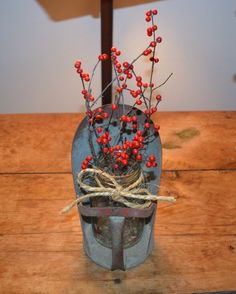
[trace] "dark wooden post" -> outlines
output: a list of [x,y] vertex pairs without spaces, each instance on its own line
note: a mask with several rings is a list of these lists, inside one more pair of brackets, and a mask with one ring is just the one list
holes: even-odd
[[[105,53],[110,54],[110,48],[112,47],[113,25],[113,0],[101,0],[100,5],[101,3],[101,53]],[[108,61],[102,62],[101,70],[102,76],[102,90],[104,89],[111,80],[112,78],[112,66],[110,58]],[[110,86],[104,93],[102,99],[102,105],[111,103],[112,99],[112,86]]]

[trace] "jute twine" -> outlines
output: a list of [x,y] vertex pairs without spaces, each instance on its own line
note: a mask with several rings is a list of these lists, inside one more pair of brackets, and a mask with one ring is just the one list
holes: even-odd
[[[87,192],[87,194],[83,196],[79,196],[78,198],[63,209],[62,209],[61,213],[66,213],[70,211],[74,206],[90,198],[99,197],[110,197],[114,201],[118,202],[127,206],[128,207],[141,209],[149,207],[153,201],[161,201],[174,202],[177,200],[173,197],[169,196],[161,196],[153,195],[145,188],[141,188],[140,184],[144,182],[144,177],[142,171],[136,181],[128,186],[129,187],[124,187],[118,183],[115,177],[99,169],[86,168],[88,169],[81,170],[78,176],[78,183],[83,190]],[[90,178],[95,179],[98,186],[92,186],[88,184],[84,181],[85,176],[89,176]],[[144,200],[144,203],[138,203],[130,200]],[[103,181],[100,180],[104,178],[104,182],[110,183],[108,187],[104,185]]]

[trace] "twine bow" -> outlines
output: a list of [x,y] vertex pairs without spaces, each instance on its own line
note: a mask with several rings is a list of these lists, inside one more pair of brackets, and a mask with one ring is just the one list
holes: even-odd
[[[161,196],[153,195],[145,188],[140,188],[139,185],[144,182],[144,177],[141,171],[139,178],[133,183],[127,187],[123,187],[116,181],[115,177],[99,169],[94,169],[88,168],[84,170],[81,170],[78,176],[78,183],[82,189],[88,193],[83,196],[79,196],[76,200],[71,203],[62,210],[61,213],[65,213],[69,211],[76,205],[90,198],[99,197],[110,197],[114,201],[121,203],[131,208],[137,208],[141,209],[149,207],[152,201],[163,201],[174,202],[177,200],[173,197],[169,196]],[[96,181],[98,186],[95,187],[85,183],[84,180],[85,175],[93,175]],[[127,198],[137,200],[145,200],[145,203],[135,203],[128,200]],[[99,176],[108,182],[108,187],[104,186],[98,177]]]

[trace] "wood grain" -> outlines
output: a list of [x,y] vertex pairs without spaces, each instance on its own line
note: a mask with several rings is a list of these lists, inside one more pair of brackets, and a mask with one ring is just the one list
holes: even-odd
[[[154,115],[153,120],[161,125],[160,133],[163,144],[163,170],[218,169],[231,169],[236,168],[236,128],[231,126],[236,126],[236,112],[178,112],[164,113],[165,112]],[[0,115],[0,173],[49,172],[70,172],[71,168],[70,157],[71,145],[76,128],[83,117],[83,114],[36,114],[32,115]]]
[[[207,171],[183,172],[165,172],[162,174],[160,194],[176,196],[177,200],[176,204],[159,203],[156,231],[160,235],[206,234],[231,235],[236,234],[236,218],[235,214],[236,202],[236,187],[232,183],[236,182],[236,171]],[[47,175],[43,174],[34,175],[0,175],[1,186],[0,184],[1,205],[0,224],[2,234],[14,234],[45,233],[79,231],[79,220],[76,209],[67,215],[61,216],[58,212],[74,198],[74,193],[72,180],[72,176],[68,174],[51,174]]]
[[[145,263],[138,267],[125,272],[118,271],[114,272],[107,271],[99,267],[93,263],[83,254],[82,249],[81,239],[76,243],[75,241],[78,235],[68,234],[61,234],[65,242],[64,247],[58,248],[55,242],[55,248],[48,251],[43,247],[40,251],[33,251],[29,250],[0,252],[1,266],[0,272],[1,284],[1,289],[2,293],[20,293],[24,294],[31,293],[66,293],[70,294],[75,293],[82,293],[86,294],[97,293],[131,293],[135,294],[140,293],[148,293],[152,294],[163,293],[188,293],[211,290],[219,290],[231,289],[235,289],[236,285],[235,277],[236,273],[235,264],[236,260],[235,253],[231,248],[236,248],[236,237],[223,237],[217,238],[213,236],[207,239],[200,236],[193,238],[189,236],[181,236],[173,238],[172,236],[162,236],[157,238],[155,250]],[[69,244],[74,243],[73,248]]]
[[0,195],[2,200],[0,219],[1,234],[0,239],[0,280],[3,293],[112,293],[189,293],[193,291],[224,290],[226,286],[230,289],[236,289],[236,253],[236,219],[235,215],[236,201],[236,188],[232,184],[236,179],[236,171],[201,171],[189,172],[164,172],[161,181],[163,193],[169,193],[179,198],[175,205],[160,203],[158,209],[158,215],[155,230],[155,241],[156,247],[150,258],[141,266],[126,272],[109,272],[97,266],[87,259],[83,252],[81,230],[79,224],[79,218],[76,210],[65,216],[59,215],[59,210],[73,198],[73,188],[71,174],[61,174],[1,175]]
[[70,157],[71,143],[76,129],[83,116],[82,114],[0,115],[0,293],[9,294],[53,293],[60,294],[89,293],[162,294],[236,290],[236,138],[236,112],[212,112],[178,113],[160,113],[154,116],[154,120],[161,124],[161,134],[163,149],[164,172],[162,173],[160,194],[176,196],[177,200],[176,204],[159,203],[157,217],[154,231],[155,237],[155,249],[145,263],[138,267],[125,272],[117,271],[111,272],[99,267],[89,260],[83,252],[82,236],[77,209],[66,215],[60,215],[59,211],[74,198],[74,192],[71,172]]

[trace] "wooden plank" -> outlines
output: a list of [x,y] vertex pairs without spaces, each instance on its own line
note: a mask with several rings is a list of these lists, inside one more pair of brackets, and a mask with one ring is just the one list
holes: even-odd
[[[1,251],[0,256],[1,271],[0,276],[1,289],[2,293],[69,293],[145,293],[157,294],[162,293],[190,293],[202,291],[219,291],[236,289],[236,270],[235,266],[236,256],[233,248],[236,248],[236,237],[220,237],[214,236],[207,238],[200,236],[181,236],[173,238],[172,236],[162,236],[157,239],[155,249],[151,255],[144,264],[127,272],[118,271],[114,272],[107,271],[94,264],[83,254],[81,242],[77,242],[77,247],[71,246],[71,242],[75,244],[75,240],[78,236],[71,234],[62,235],[54,240],[55,248],[49,248],[45,245],[34,251],[27,248],[27,244],[21,243],[22,251],[16,248],[12,251]],[[65,242],[62,247],[58,244],[63,236]],[[55,241],[59,238],[59,242]]]
[[155,120],[159,121],[161,126],[160,134],[161,132],[163,147],[163,169],[168,170],[175,170],[210,169],[231,169],[236,168],[236,112],[225,112],[175,112],[165,113],[164,115],[158,114],[155,116]]
[[[161,184],[161,194],[175,196],[177,200],[176,204],[159,203],[157,220],[156,233],[160,235],[193,235],[197,234],[214,235],[236,235],[236,218],[235,214],[236,202],[236,187],[234,183],[236,182],[236,171],[210,171],[196,172],[165,172],[162,177]],[[0,234],[58,233],[56,232],[80,232],[79,221],[76,209],[67,215],[61,216],[58,212],[74,198],[72,179],[71,175],[58,174],[40,175],[1,175],[0,178],[1,183],[0,188],[1,206],[0,223]]]
[[78,215],[76,210],[65,216],[58,215],[59,210],[73,198],[73,186],[71,174],[40,174],[0,175],[0,196],[1,200],[0,223],[0,283],[2,293],[94,293],[189,293],[203,291],[219,291],[236,289],[236,254],[236,228],[235,224],[236,192],[235,182],[236,178],[236,171],[179,171],[179,172],[163,172],[161,184],[162,193],[174,195],[178,200],[175,205],[160,203],[158,209],[158,214],[155,231],[155,249],[153,253],[143,265],[127,272],[109,272],[92,263],[83,253],[82,238]]
[[[162,112],[153,116],[154,121],[160,123],[161,127],[160,132],[163,144],[163,170],[169,170],[215,169],[236,169],[236,112],[176,112],[166,113]],[[34,114],[30,115],[0,115],[0,173],[49,172],[70,172],[71,168],[70,159],[71,143],[76,129],[83,116],[82,114]]]
[[71,159],[70,151],[74,133],[83,116],[82,114],[35,114],[31,115],[0,115],[0,173],[29,172],[71,172],[71,167],[70,163]]

